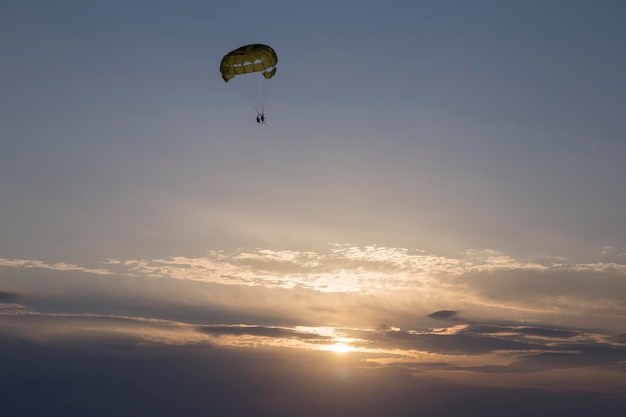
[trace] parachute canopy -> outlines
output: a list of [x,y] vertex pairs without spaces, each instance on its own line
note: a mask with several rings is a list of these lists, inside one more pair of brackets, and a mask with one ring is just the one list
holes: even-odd
[[220,66],[220,70],[223,80],[228,83],[232,78],[235,90],[255,109],[258,115],[264,114],[265,106],[269,92],[272,78],[276,72],[276,65],[278,61],[277,55],[271,47],[261,44],[250,44],[231,51],[223,57]]
[[225,55],[222,60],[220,66],[220,71],[225,82],[226,82],[238,75],[260,72],[267,79],[272,78],[276,71],[276,65],[278,61],[277,55],[271,47],[261,44],[250,44],[234,50]]

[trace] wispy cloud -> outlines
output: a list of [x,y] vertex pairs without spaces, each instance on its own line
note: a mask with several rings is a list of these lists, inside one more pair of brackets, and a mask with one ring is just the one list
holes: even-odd
[[[523,276],[525,281],[534,277],[557,277],[577,273],[603,273],[626,277],[626,264],[608,263],[568,264],[562,260],[558,262],[541,262],[521,260],[493,250],[468,250],[456,257],[432,255],[420,250],[374,246],[335,245],[325,252],[296,251],[259,249],[228,252],[224,251],[211,251],[201,257],[176,256],[156,259],[107,259],[100,262],[108,268],[93,268],[62,262],[48,263],[37,260],[0,258],[0,265],[18,268],[42,268],[63,271],[79,271],[92,274],[107,275],[111,274],[167,278],[234,285],[262,286],[270,288],[293,288],[298,286],[324,292],[348,292],[365,293],[422,288],[429,285],[445,286],[450,280],[467,278],[477,284],[491,276],[506,274],[510,277]],[[506,285],[510,287],[517,281],[509,278]],[[524,291],[533,292],[533,286],[526,285]],[[547,287],[545,282],[541,286],[543,291]]]
[[296,338],[306,340],[329,340],[329,338],[314,332],[304,332],[292,328],[272,326],[246,325],[209,325],[198,327],[198,330],[203,333],[218,337],[223,335],[236,336],[246,335],[259,337],[282,338]]
[[124,268],[124,273],[238,285],[258,285],[287,288],[301,286],[321,291],[344,292],[363,292],[411,289],[445,278],[457,277],[472,273],[512,271],[614,271],[626,273],[626,266],[614,264],[593,264],[583,265],[545,264],[519,260],[495,251],[467,251],[457,258],[433,255],[418,250],[374,246],[358,247],[346,245],[334,245],[328,252],[322,253],[294,251],[278,251],[263,249],[239,251],[235,252],[213,251],[202,257],[176,257],[148,260],[106,260],[107,264]]
[[[335,245],[321,252],[258,249],[233,251],[212,251],[201,257],[171,257],[155,259],[104,259],[105,269],[70,264],[0,258],[0,266],[25,270],[38,268],[59,271],[71,271],[95,275],[113,275],[126,282],[157,278],[166,281],[213,286],[210,291],[197,288],[185,296],[179,286],[175,296],[187,298],[186,306],[193,304],[199,309],[207,303],[243,312],[263,311],[272,315],[290,314],[294,320],[302,320],[308,315],[332,322],[344,320],[352,325],[357,320],[374,320],[394,326],[407,324],[417,312],[421,315],[419,321],[442,319],[456,320],[458,310],[466,317],[515,320],[521,316],[530,323],[551,322],[560,326],[571,324],[619,330],[619,323],[626,319],[626,265],[611,263],[568,264],[564,259],[521,260],[492,250],[468,250],[456,257],[435,255],[420,250],[374,246]],[[123,293],[112,300],[112,304],[122,308],[119,304],[127,295]],[[174,297],[169,290],[158,296],[163,299]],[[89,299],[105,296],[100,293],[89,292]],[[110,287],[108,294],[112,298],[118,290]],[[70,286],[63,291],[73,291]]]
[[16,259],[0,258],[0,266],[5,266],[19,268],[38,268],[55,270],[60,271],[76,271],[100,275],[110,275],[114,273],[108,269],[100,268],[89,268],[78,265],[62,262],[48,263],[37,260],[21,259]]

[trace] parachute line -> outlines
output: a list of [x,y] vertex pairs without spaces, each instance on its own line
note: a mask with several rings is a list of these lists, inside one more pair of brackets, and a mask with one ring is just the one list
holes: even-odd
[[276,149],[290,178],[300,195],[301,199],[313,220],[322,239],[325,243],[329,242],[326,231],[322,227],[317,215],[302,185],[299,180],[295,170],[286,157],[275,134],[267,123],[264,116],[272,82],[272,78],[276,75],[278,58],[273,48],[262,44],[249,44],[233,50],[224,56],[220,64],[220,71],[222,78],[226,83],[230,83],[242,98],[256,111],[257,121],[265,125]]
[[270,127],[266,122],[265,125],[273,141],[274,145],[277,150],[292,181],[294,183],[300,194],[302,201],[306,207],[312,218],[325,243],[330,243],[328,236],[324,228],[322,228],[321,224],[311,203],[307,196],[303,186],[301,184],[292,165],[290,164],[277,139]]
[[266,104],[269,96],[271,84],[272,82],[272,78],[270,78],[266,84],[265,82],[265,87],[262,94],[261,104],[262,102],[261,109],[261,113],[265,113]]

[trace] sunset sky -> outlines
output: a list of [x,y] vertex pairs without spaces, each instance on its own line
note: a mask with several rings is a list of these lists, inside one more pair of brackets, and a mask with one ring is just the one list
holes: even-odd
[[[626,402],[626,2],[615,0],[430,0],[267,0],[263,1],[155,0],[2,0],[0,4],[0,406],[11,415],[284,416],[492,416],[623,415]],[[252,42],[272,45],[280,59],[265,110],[267,125],[257,125],[255,112],[220,74],[218,66],[225,53]]]

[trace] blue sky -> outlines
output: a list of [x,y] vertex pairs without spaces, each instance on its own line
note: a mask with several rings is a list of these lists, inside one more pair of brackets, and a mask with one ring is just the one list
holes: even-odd
[[[353,397],[340,407],[332,392],[322,396],[334,412],[362,409],[356,399],[396,378],[403,385],[376,405],[396,403],[396,416],[417,406],[394,397],[399,392],[444,392],[454,385],[460,401],[489,416],[488,409],[470,400],[496,391],[505,404],[528,395],[550,416],[549,401],[580,408],[573,393],[588,395],[592,409],[602,404],[595,395],[611,395],[604,416],[623,407],[626,320],[625,123],[622,109],[626,108],[625,5],[618,1],[232,1],[64,1],[3,1],[0,5],[0,317],[5,357],[22,348],[29,359],[68,358],[83,345],[91,373],[132,383],[129,373],[112,374],[98,366],[98,357],[120,364],[125,360],[98,342],[117,343],[129,356],[146,354],[145,366],[154,367],[162,351],[178,362],[189,356],[208,366],[228,357],[220,371],[247,378],[275,371],[276,379],[233,413],[304,414],[297,404],[276,397],[285,367],[238,369],[237,360],[311,363],[333,370]],[[224,53],[251,42],[271,45],[280,57],[266,109],[267,126],[256,125],[254,111],[219,75],[219,63]],[[187,398],[191,415],[203,413],[199,396],[180,390],[162,410],[179,407]],[[27,394],[28,372],[16,366],[10,370],[15,398]],[[181,379],[181,386],[203,386],[218,378],[209,373]],[[51,409],[62,406],[48,386],[39,385]],[[454,412],[436,401],[422,410],[450,416]],[[234,376],[228,388],[240,393],[248,385]],[[292,371],[303,379],[317,371],[304,365]],[[133,401],[118,392],[111,394],[120,405]],[[84,390],[85,398],[99,395],[97,384]],[[61,385],[74,383],[51,368]],[[164,375],[173,373],[172,362],[161,363]],[[302,393],[321,393],[315,387],[302,385]],[[136,377],[148,382],[151,372]],[[85,376],[75,368],[76,381]]]

